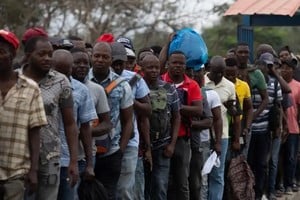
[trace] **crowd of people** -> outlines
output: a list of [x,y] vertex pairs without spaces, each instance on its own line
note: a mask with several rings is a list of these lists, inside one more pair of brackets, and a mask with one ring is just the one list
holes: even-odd
[[[300,186],[300,167],[297,163],[299,147],[300,74],[298,66],[298,59],[287,46],[276,52],[270,44],[261,44],[256,48],[254,64],[250,64],[249,59],[250,51],[247,43],[239,43],[224,55],[213,55],[205,64],[191,67],[186,64],[188,59],[184,52],[178,50],[167,52],[173,35],[168,38],[168,42],[162,46],[145,47],[136,52],[131,39],[121,36],[117,37],[107,33],[100,36],[93,45],[78,37],[72,36],[67,38],[51,37],[41,28],[36,27],[28,29],[23,35],[20,43],[14,33],[0,29],[0,95],[0,199],[11,200],[67,200],[84,199],[78,190],[80,183],[97,180],[103,187],[103,198],[111,200],[190,200],[211,200],[236,199],[228,174],[231,160],[242,155],[249,165],[254,177],[255,184],[250,185],[249,191],[253,190],[256,196],[248,199],[261,199],[264,194],[271,200],[275,200],[284,194],[290,195],[297,191]],[[219,158],[219,162],[207,175],[201,172],[205,163],[214,151]],[[21,59],[16,59],[16,54],[23,55]],[[24,53],[18,52],[20,45]]]

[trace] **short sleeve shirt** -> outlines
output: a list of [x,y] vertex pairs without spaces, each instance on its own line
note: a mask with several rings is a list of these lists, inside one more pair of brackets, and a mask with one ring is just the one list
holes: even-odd
[[27,78],[19,73],[18,74],[17,83],[10,89],[4,98],[0,97],[0,148],[0,180],[6,180],[12,177],[23,176],[30,170],[30,158],[28,134],[29,129],[46,125],[47,121],[40,90],[37,84],[32,80]]
[[[78,127],[79,129],[81,126],[81,124],[86,123],[98,118],[96,112],[93,102],[92,98],[89,91],[86,86],[82,83],[72,78],[70,78],[71,82],[73,98],[74,102],[73,112],[73,116],[75,120]],[[70,156],[67,142],[66,140],[63,122],[61,119],[59,128],[61,139],[61,166],[65,167],[69,166]],[[79,141],[78,160],[81,160],[85,158],[85,156],[82,144]]]
[[[125,109],[131,107],[129,106],[133,106],[133,96],[132,91],[130,86],[126,81],[122,81],[118,86],[114,88],[110,94],[108,96],[108,101],[110,109],[110,117],[114,127],[111,132],[110,136],[112,139],[111,143],[111,147],[110,149],[104,156],[110,155],[115,152],[120,148],[119,145],[119,141],[121,137],[121,133],[122,129],[121,130],[120,115],[121,109]],[[109,85],[112,81],[120,77],[118,75],[110,70],[108,75],[106,79],[101,82],[97,81],[97,80],[94,76],[92,70],[89,76],[90,80],[91,80],[99,84],[104,88]]]
[[259,69],[255,69],[257,70],[249,71],[248,73],[250,81],[250,84],[251,90],[255,88],[259,90],[266,90],[267,87],[266,82],[264,76],[260,70]]
[[292,106],[287,109],[287,113],[288,129],[291,134],[299,134],[298,115],[298,111],[299,113],[298,107],[300,103],[300,82],[297,81],[293,79],[292,81],[288,83],[290,87],[292,92],[290,93],[289,94],[292,104]]
[[[199,87],[198,83],[188,77],[189,76],[184,75],[184,80],[181,85],[176,86],[176,89],[180,99],[182,105],[187,105],[191,106],[194,101],[200,101],[202,100],[202,96],[200,87]],[[186,128],[186,126],[182,121],[179,130],[178,137],[189,136],[190,134]],[[165,82],[171,83],[175,85],[169,75],[168,72],[162,75],[162,80],[167,81]]]
[[234,84],[225,78],[223,77],[221,81],[220,81],[216,86],[214,82],[209,79],[207,75],[205,77],[205,83],[206,87],[216,91],[218,94],[222,103],[221,108],[222,117],[223,121],[223,131],[222,138],[229,138],[229,125],[227,117],[227,109],[224,105],[225,102],[230,101],[236,101],[236,97],[235,88]]
[[251,94],[250,89],[248,83],[239,79],[236,79],[235,86],[236,94],[238,98],[241,108],[243,108],[243,105],[244,99],[251,99]]

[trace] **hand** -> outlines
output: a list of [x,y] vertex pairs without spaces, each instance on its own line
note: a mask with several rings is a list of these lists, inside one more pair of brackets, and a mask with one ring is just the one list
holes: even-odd
[[176,34],[175,32],[171,33],[170,33],[168,37],[168,41],[171,42]]
[[168,157],[166,158],[171,158],[174,152],[174,150],[175,148],[173,144],[169,144],[165,147],[164,152],[164,156]]
[[240,149],[240,145],[239,141],[233,141],[232,144],[232,150],[235,151],[239,151]]
[[68,168],[68,179],[71,186],[72,187],[74,187],[76,184],[78,180],[78,166],[77,162],[71,163],[70,161],[70,164]]
[[146,150],[144,154],[144,160],[149,163],[150,170],[151,172],[153,167],[152,156],[151,149],[150,148]]
[[217,154],[219,157],[221,154],[221,143],[217,142],[215,142],[214,148],[214,152],[215,150]]
[[95,176],[93,166],[89,165],[85,168],[85,170],[83,174],[83,179],[86,180],[93,180]]
[[26,176],[25,179],[26,185],[28,185],[28,194],[31,195],[35,192],[37,191],[38,184],[37,171],[35,170],[31,170],[30,168],[30,170]]

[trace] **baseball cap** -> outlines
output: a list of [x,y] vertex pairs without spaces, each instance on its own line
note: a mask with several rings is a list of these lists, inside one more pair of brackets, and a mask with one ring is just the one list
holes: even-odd
[[129,38],[121,36],[115,41],[121,43],[125,46],[125,47],[130,49],[134,51],[134,48],[132,42]]
[[20,43],[18,39],[14,33],[7,31],[2,29],[1,31],[0,29],[0,37],[2,38],[8,43],[13,46],[15,50],[17,50],[19,46]]
[[96,42],[106,42],[110,43],[114,42],[114,37],[112,33],[105,33],[101,35],[96,39]]
[[126,53],[128,57],[134,57],[135,59],[136,56],[133,50],[129,48],[126,48],[125,46]]
[[33,37],[41,36],[48,37],[48,36],[47,32],[43,29],[38,27],[32,27],[34,28],[30,28],[25,31],[22,37],[22,43],[25,44],[26,42],[27,41]]
[[112,54],[112,61],[120,60],[125,61],[127,61],[127,55],[125,47],[121,43],[117,42],[113,42],[112,44],[111,42]]
[[259,60],[264,62],[268,65],[271,64],[269,65],[274,65],[274,56],[270,53],[267,52],[262,54],[261,55],[259,58]]

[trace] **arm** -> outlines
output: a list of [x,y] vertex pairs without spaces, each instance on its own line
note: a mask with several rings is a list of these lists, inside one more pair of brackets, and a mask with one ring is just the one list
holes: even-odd
[[264,90],[259,90],[259,93],[261,97],[262,101],[258,108],[257,109],[254,113],[253,115],[253,119],[256,119],[257,115],[258,117],[260,113],[265,109],[267,105],[269,100],[268,98],[268,94],[266,89]]
[[72,107],[69,107],[61,109],[63,121],[65,132],[67,143],[69,148],[70,156],[70,162],[68,172],[69,170],[69,174],[71,177],[71,186],[75,185],[78,179],[78,167],[77,163],[78,149],[78,129],[75,123],[75,121],[73,115],[73,109]]
[[168,41],[166,45],[164,46],[163,47],[161,51],[159,56],[160,66],[160,74],[163,74],[167,72],[166,63],[167,63],[168,57],[169,46],[175,34],[176,33],[171,33],[168,37]]
[[79,138],[82,142],[84,148],[87,165],[86,168],[89,169],[87,168],[93,169],[92,149],[92,137],[91,130],[89,122],[85,122],[87,123],[82,123],[80,127],[80,131]]
[[213,123],[213,119],[211,118],[206,118],[202,120],[192,120],[191,124],[191,128],[200,129],[198,130],[208,129],[212,127]]
[[241,130],[241,123],[240,116],[238,115],[233,117],[233,129],[234,137],[232,142],[232,146],[233,150],[237,150],[236,151],[240,150],[240,144],[239,142]]
[[221,113],[221,106],[219,106],[212,109],[213,119],[213,127],[215,135],[215,146],[214,148],[219,155],[221,152],[221,140],[223,132],[223,125]]
[[30,169],[27,175],[27,181],[29,185],[29,192],[31,193],[35,191],[36,191],[38,184],[38,180],[37,175],[39,163],[40,142],[40,134],[39,136],[40,127],[36,127],[29,129],[28,134],[29,146],[30,160],[31,162]]
[[109,112],[104,113],[98,114],[99,122],[100,122],[96,127],[92,127],[92,137],[96,137],[101,136],[110,132],[113,127],[113,125],[110,119],[110,115]]
[[120,114],[121,130],[122,130],[120,142],[120,148],[123,153],[127,145],[133,130],[133,106],[130,106],[130,107],[123,109],[120,110]]
[[138,115],[143,115],[150,116],[151,114],[151,108],[150,99],[148,95],[146,96],[142,97],[144,98],[136,99],[134,101],[134,110],[137,114]]
[[180,112],[180,114],[184,117],[201,117],[202,115],[203,109],[203,105],[202,101],[198,100],[200,101],[193,101],[191,106],[186,105],[182,105]]
[[288,84],[278,73],[273,66],[270,70],[271,70],[271,72],[278,81],[280,85],[282,92],[283,93],[290,93],[291,91],[291,89]]
[[179,111],[174,111],[172,112],[171,123],[171,141],[169,145],[167,145],[164,151],[164,154],[165,156],[170,158],[173,155],[176,143],[179,130],[180,124],[181,119]]
[[249,130],[251,126],[253,117],[253,108],[251,100],[251,98],[245,98],[243,102],[243,128],[242,132],[243,136],[245,136],[249,134]]

